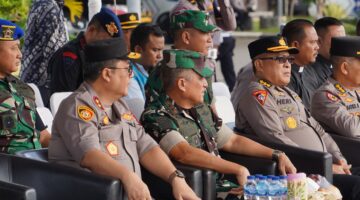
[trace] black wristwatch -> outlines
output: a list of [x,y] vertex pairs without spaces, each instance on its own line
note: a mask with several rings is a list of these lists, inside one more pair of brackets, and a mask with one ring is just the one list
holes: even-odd
[[168,182],[171,183],[172,183],[172,182],[175,177],[184,178],[185,178],[185,176],[180,170],[176,170],[171,174],[170,175],[168,179]]
[[278,161],[281,154],[285,152],[278,150],[273,150],[272,155],[272,160],[274,161]]

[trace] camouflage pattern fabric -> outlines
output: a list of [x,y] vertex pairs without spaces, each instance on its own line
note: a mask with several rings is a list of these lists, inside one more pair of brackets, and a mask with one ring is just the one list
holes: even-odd
[[[205,127],[210,138],[214,139],[221,126],[221,121],[212,111],[210,107],[210,101],[208,100],[196,107],[196,111],[198,114],[199,118],[194,120],[194,118],[189,114],[188,110],[183,109],[176,105],[174,101],[165,93],[160,75],[162,68],[166,67],[192,69],[199,74],[205,69],[199,69],[201,68],[198,62],[194,62],[195,66],[189,66],[192,64],[182,64],[168,52],[177,51],[183,51],[181,50],[168,50],[164,52],[164,60],[151,72],[145,89],[146,95],[146,103],[145,110],[141,117],[141,122],[147,132],[158,142],[170,131],[176,131],[182,134],[190,145],[206,150],[206,146],[205,142],[201,137],[200,131],[201,130],[197,123],[201,123]],[[202,68],[206,68],[206,65],[202,65]],[[203,75],[208,75],[207,73],[203,73]]]
[[32,149],[38,149],[42,147],[39,141],[39,135],[35,128],[36,110],[34,93],[31,88],[14,77],[10,75],[3,80],[0,80],[0,152],[12,154],[18,151]]

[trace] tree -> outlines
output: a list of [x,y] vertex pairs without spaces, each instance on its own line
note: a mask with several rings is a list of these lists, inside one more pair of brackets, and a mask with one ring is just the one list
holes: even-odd
[[0,18],[8,20],[15,21],[21,25],[23,28],[26,21],[31,2],[31,0],[0,0]]

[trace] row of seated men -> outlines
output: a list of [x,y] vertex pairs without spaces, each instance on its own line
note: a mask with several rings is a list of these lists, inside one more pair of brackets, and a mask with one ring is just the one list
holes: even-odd
[[[49,159],[54,162],[90,169],[95,172],[110,175],[122,179],[130,199],[134,196],[149,198],[148,191],[135,173],[139,175],[139,162],[151,171],[172,183],[176,195],[189,194],[190,198],[195,198],[181,178],[169,161],[154,141],[158,142],[160,146],[171,158],[187,164],[213,169],[221,173],[234,174],[237,178],[240,187],[232,192],[241,193],[241,187],[246,180],[249,171],[243,166],[218,158],[218,149],[253,156],[278,160],[281,173],[295,173],[296,169],[284,153],[270,149],[236,134],[220,122],[212,105],[211,78],[213,72],[204,54],[211,40],[211,32],[216,30],[216,26],[209,24],[205,13],[198,11],[184,11],[175,15],[171,22],[175,38],[175,50],[164,51],[164,58],[150,74],[145,91],[146,99],[146,108],[140,120],[145,129],[146,133],[128,110],[126,104],[119,98],[127,95],[128,85],[134,69],[129,66],[128,58],[137,58],[137,54],[128,54],[128,50],[122,37],[93,42],[84,46],[85,64],[83,65],[84,81],[74,93],[62,103],[54,121],[53,132],[49,148]],[[255,70],[255,77],[247,83],[242,97],[247,98],[247,105],[238,107],[250,109],[241,120],[248,120],[248,129],[269,128],[255,133],[270,140],[278,136],[290,141],[295,145],[305,148],[328,152],[334,156],[334,173],[343,174],[350,174],[350,168],[336,144],[303,106],[298,95],[285,87],[290,82],[290,62],[294,61],[293,55],[301,55],[302,47],[289,47],[285,39],[281,37],[270,37],[254,41],[248,46]],[[338,56],[353,57],[357,39],[351,38],[339,38],[335,49],[345,45],[347,50],[332,50],[332,54]],[[348,188],[356,188],[357,178],[349,175],[335,175],[334,182],[340,189],[343,184]],[[11,91],[13,82],[22,85],[18,80],[8,81],[9,73],[19,65],[14,61],[11,69],[4,70],[4,82]],[[11,138],[10,129],[15,127],[10,123],[2,123],[10,126],[4,130],[4,136],[15,141],[1,148],[6,152],[16,142],[16,138]],[[3,36],[3,38],[13,38],[18,46],[18,38],[16,25],[2,27],[13,34]],[[259,125],[253,127],[247,117],[263,111],[257,118]],[[298,130],[304,128],[302,138],[310,137],[306,142],[299,142],[295,136]],[[349,194],[343,194],[346,199],[356,198],[357,190],[350,190]],[[266,114],[276,109],[288,114],[284,116]],[[280,125],[280,132],[272,133],[272,124]],[[39,136],[35,134],[33,122],[32,129],[34,133],[28,142],[35,141]],[[117,16],[108,18],[105,24],[111,24],[112,20],[116,23]],[[3,122],[15,122],[14,118],[2,117]],[[198,47],[206,47],[202,50],[190,49],[190,43]],[[278,124],[271,122],[280,116],[283,120]],[[353,49],[346,45],[350,39]],[[30,115],[35,118],[34,109]],[[20,55],[13,60],[19,61]],[[274,94],[279,99],[272,99]]]

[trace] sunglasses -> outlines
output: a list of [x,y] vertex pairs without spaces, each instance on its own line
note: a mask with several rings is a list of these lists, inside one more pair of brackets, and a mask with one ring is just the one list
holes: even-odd
[[290,62],[288,63],[293,64],[295,59],[293,56],[289,56],[287,57],[283,56],[280,56],[276,57],[269,57],[259,58],[257,59],[264,60],[273,60],[277,61],[281,64],[285,64],[286,62]]

